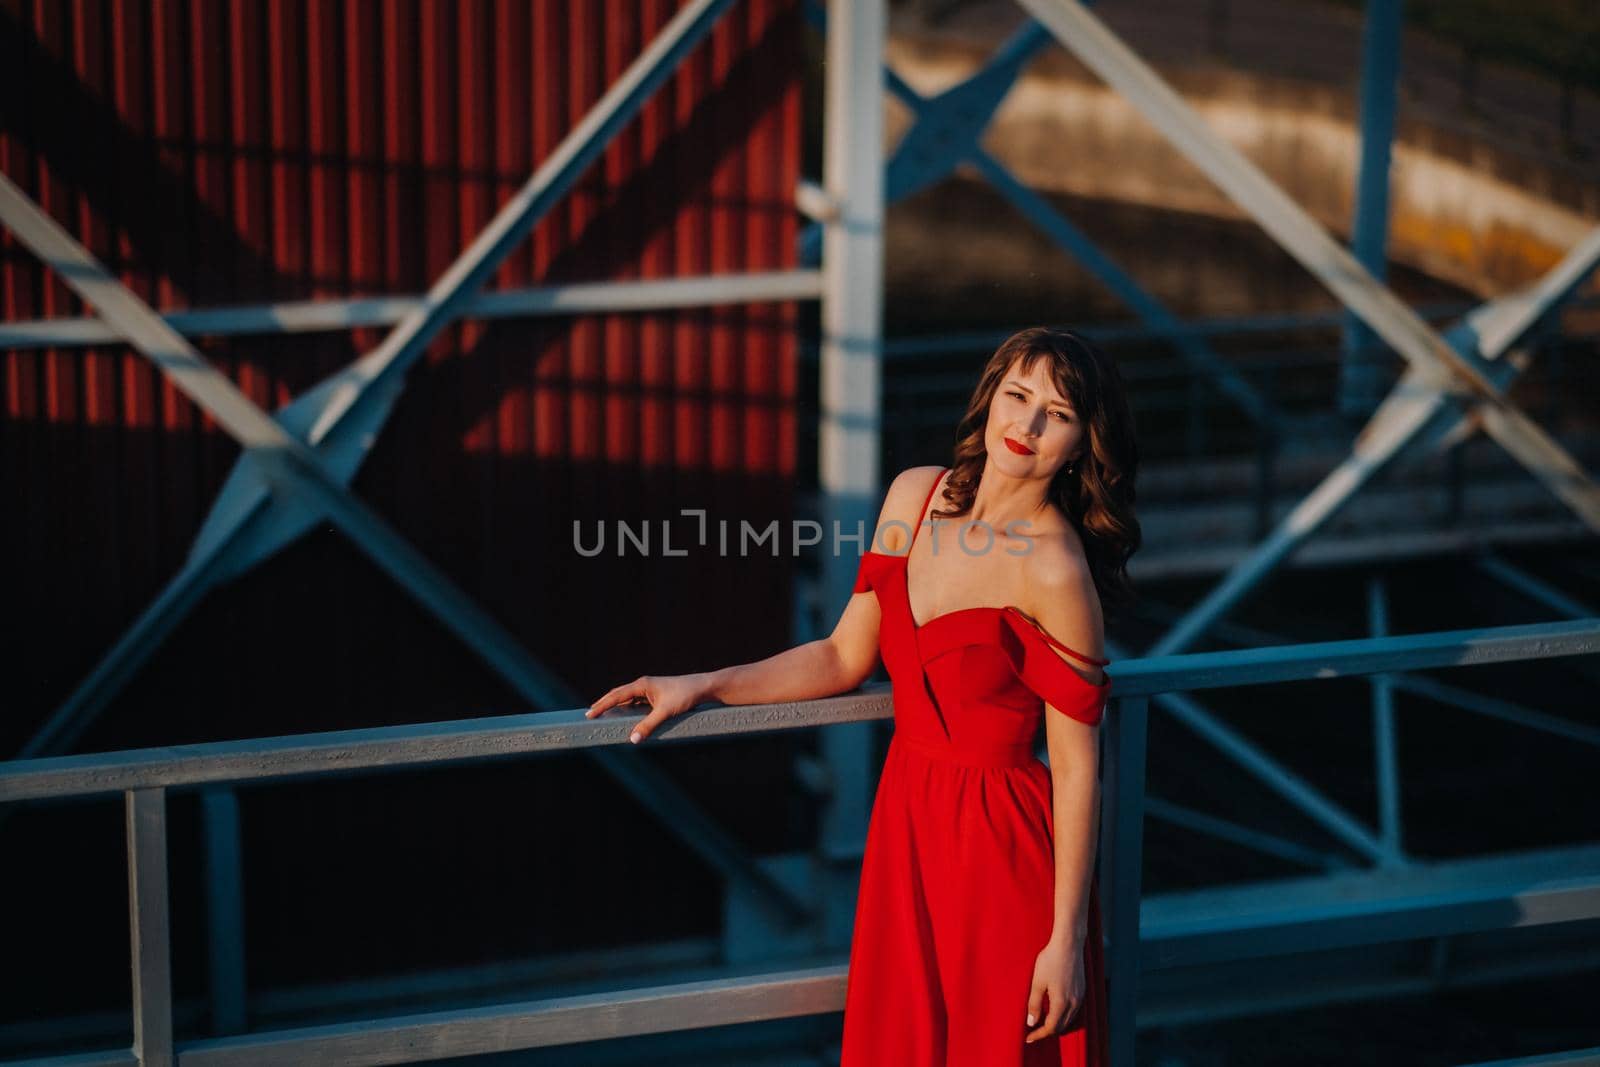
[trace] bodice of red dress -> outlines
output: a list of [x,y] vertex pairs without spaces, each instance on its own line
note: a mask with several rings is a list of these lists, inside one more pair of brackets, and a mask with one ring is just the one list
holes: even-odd
[[947,612],[918,627],[911,612],[906,579],[906,556],[867,551],[862,557],[853,592],[875,591],[881,608],[879,651],[894,684],[896,735],[941,748],[946,757],[966,755],[981,765],[1019,765],[1032,759],[1032,745],[1044,705],[1092,726],[1101,720],[1113,683],[1108,672],[1096,685],[1057,655],[1056,648],[1093,666],[1109,663],[1071,650],[1032,622],[1015,607],[976,607]]

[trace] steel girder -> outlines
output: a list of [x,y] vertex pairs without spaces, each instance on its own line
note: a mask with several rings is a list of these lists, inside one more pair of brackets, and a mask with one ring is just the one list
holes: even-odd
[[[22,752],[24,758],[58,750],[72,740],[209,589],[268,557],[320,521],[331,521],[529,702],[545,708],[579,705],[582,700],[347,488],[404,388],[404,375],[438,333],[463,312],[491,274],[711,28],[733,0],[695,0],[681,10],[481,233],[377,348],[269,416],[5,178],[0,175],[0,220],[73,288],[112,330],[151,360],[244,448],[180,571]],[[598,750],[587,754],[649,811],[673,811],[666,827],[785,926],[804,921],[813,909],[761,866],[663,774],[645,762]]]

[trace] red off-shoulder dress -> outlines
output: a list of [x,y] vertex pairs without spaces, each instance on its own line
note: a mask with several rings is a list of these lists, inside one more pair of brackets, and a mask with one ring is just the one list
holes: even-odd
[[1101,720],[1112,681],[1090,684],[1051,649],[1100,666],[1108,662],[1072,651],[1011,607],[977,607],[947,612],[917,626],[909,609],[905,556],[866,552],[854,590],[876,592],[881,608],[880,653],[893,684],[894,732],[877,789],[866,840],[848,974],[841,1067],[1104,1067],[1108,1060],[1099,896],[1091,884],[1085,951],[1086,998],[1066,1033],[1027,1045],[1026,1017],[1034,963],[1052,933],[1054,877],[1052,778],[1032,747],[1046,705],[1091,725]]

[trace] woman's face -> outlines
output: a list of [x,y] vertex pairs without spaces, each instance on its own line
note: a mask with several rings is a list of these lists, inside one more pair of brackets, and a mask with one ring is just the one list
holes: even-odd
[[1002,378],[990,406],[984,439],[990,461],[1001,473],[1018,478],[1053,478],[1057,471],[1081,452],[1085,432],[1079,414],[1057,390],[1050,374],[1050,357],[1036,358],[1030,372],[1022,372],[1023,357],[1018,357]]

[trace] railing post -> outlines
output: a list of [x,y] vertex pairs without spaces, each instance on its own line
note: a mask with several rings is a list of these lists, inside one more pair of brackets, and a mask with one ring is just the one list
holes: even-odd
[[1102,812],[1102,837],[1111,862],[1102,864],[1102,908],[1109,933],[1109,949],[1107,953],[1109,1048],[1111,1067],[1130,1067],[1134,1064],[1140,943],[1140,899],[1142,891],[1142,832],[1144,807],[1148,696],[1120,698],[1107,717],[1107,748],[1105,796],[1109,799]]
[[202,795],[205,853],[209,978],[212,1032],[220,1036],[244,1031],[246,1020],[246,996],[242,893],[243,887],[239,810],[236,791],[228,785],[206,789]]
[[[1382,866],[1405,865],[1401,808],[1402,792],[1398,750],[1393,676],[1387,673],[1369,675],[1368,682],[1373,699],[1373,720],[1375,773],[1378,789],[1380,838],[1384,851]],[[1386,582],[1380,577],[1371,577],[1367,584],[1368,625],[1373,638],[1388,636],[1390,629]]]
[[[839,551],[838,528],[849,534],[860,524],[868,547],[872,547],[880,486],[882,362],[882,278],[884,195],[883,127],[884,55],[887,21],[885,0],[861,0],[834,6],[827,19],[824,82],[824,187],[837,212],[823,227],[819,386],[819,485],[822,521],[838,523],[835,538],[820,555],[824,612],[838,612],[850,598],[859,558]],[[874,729],[870,724],[847,724],[824,730],[819,747],[828,769],[831,789],[821,817],[822,855],[833,868],[848,868],[852,882],[861,858],[872,804]],[[836,894],[829,903],[845,918],[851,913],[849,894]]]
[[132,976],[133,1052],[143,1067],[174,1067],[173,1048],[165,790],[160,788],[125,790]]

